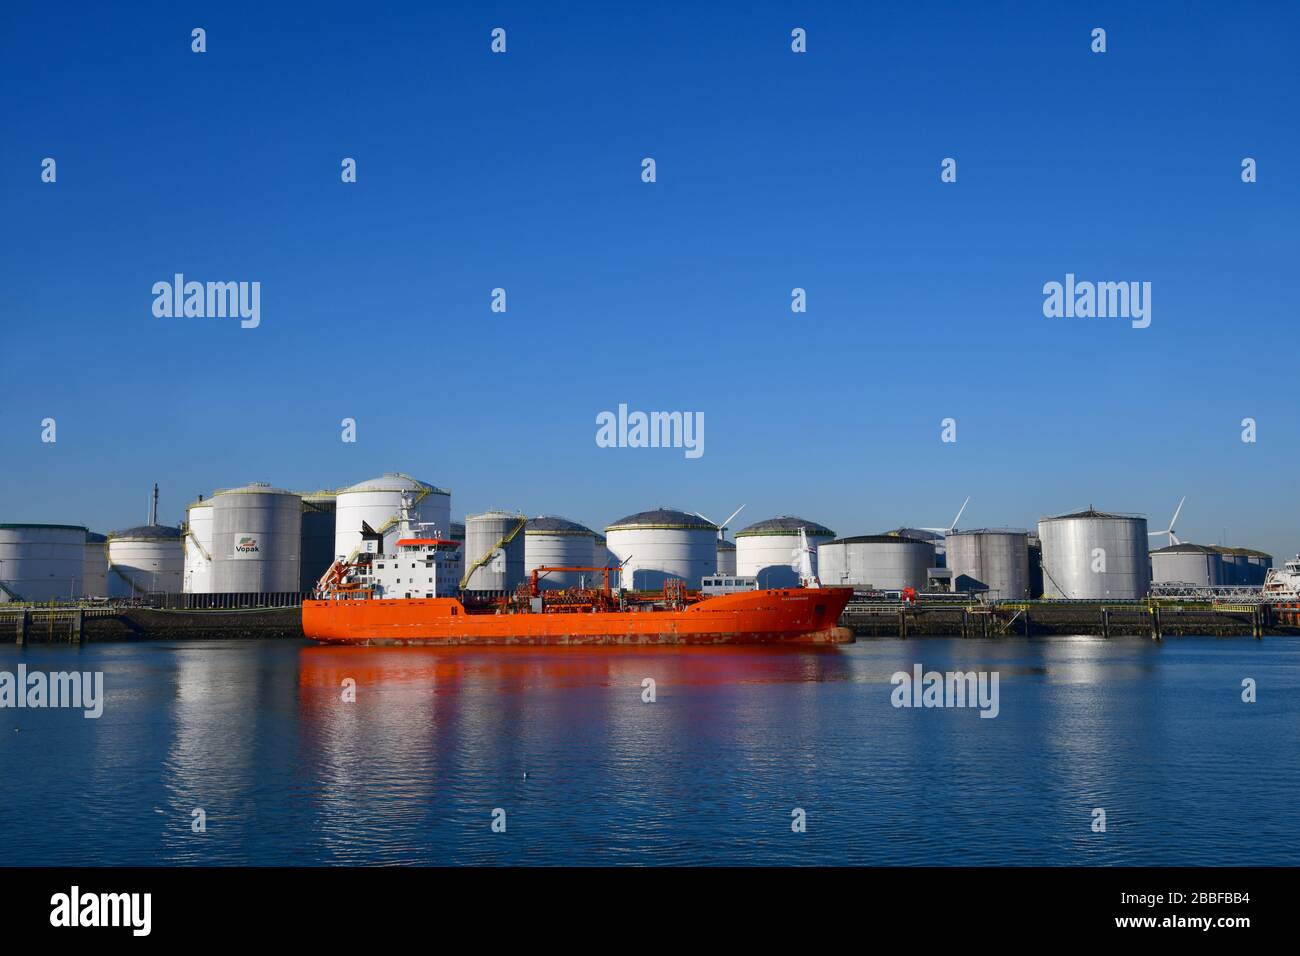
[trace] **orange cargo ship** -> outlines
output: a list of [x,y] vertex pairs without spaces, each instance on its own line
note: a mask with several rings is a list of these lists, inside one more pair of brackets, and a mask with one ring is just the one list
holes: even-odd
[[459,599],[331,599],[306,601],[303,606],[303,632],[310,638],[325,643],[369,644],[600,644],[843,643],[852,641],[852,632],[836,624],[852,592],[846,588],[792,589],[750,591],[707,597],[679,609],[654,606],[607,610],[566,610],[550,605],[540,611],[469,611]]
[[[373,645],[613,644],[840,643],[852,642],[852,632],[836,624],[853,591],[849,588],[822,588],[812,576],[800,587],[710,594],[688,591],[681,580],[668,580],[661,595],[610,590],[610,568],[546,567],[533,570],[530,580],[515,592],[476,602],[448,596],[449,571],[458,559],[459,543],[441,538],[400,538],[394,554],[362,553],[353,562],[337,562],[320,581],[316,599],[303,602],[303,634],[322,643]],[[538,581],[551,571],[588,573],[604,586],[542,591]]]

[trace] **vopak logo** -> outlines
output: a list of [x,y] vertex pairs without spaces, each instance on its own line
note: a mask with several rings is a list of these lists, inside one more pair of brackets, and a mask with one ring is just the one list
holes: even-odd
[[236,554],[246,555],[260,553],[260,549],[256,538],[252,536],[240,536],[235,546],[235,550]]

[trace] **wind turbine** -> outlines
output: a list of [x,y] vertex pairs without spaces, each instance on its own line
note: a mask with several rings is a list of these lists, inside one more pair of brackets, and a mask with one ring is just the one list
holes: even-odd
[[968,496],[952,521],[950,526],[946,528],[924,528],[918,529],[946,536],[957,529],[957,525],[964,511],[970,500],[970,496]]
[[1175,511],[1167,529],[1153,532],[1149,532],[1149,536],[1153,537],[1167,534],[1170,546],[1177,545],[1182,543],[1176,535],[1175,530],[1176,522],[1187,496],[1183,496],[1178,505]]
[[718,532],[718,540],[722,541],[725,540],[725,532],[731,521],[743,510],[746,505],[742,503],[725,521],[720,524],[713,522],[710,518],[697,511],[693,513],[699,517],[708,522],[717,526]]

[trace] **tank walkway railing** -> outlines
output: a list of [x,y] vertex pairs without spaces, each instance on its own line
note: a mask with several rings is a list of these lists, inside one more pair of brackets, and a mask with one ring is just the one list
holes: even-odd
[[199,539],[192,530],[186,530],[186,537],[193,541],[195,546],[206,561],[212,563],[212,557],[204,547]]

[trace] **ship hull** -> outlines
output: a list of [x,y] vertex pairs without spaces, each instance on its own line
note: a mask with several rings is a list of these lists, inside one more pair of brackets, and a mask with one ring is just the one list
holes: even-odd
[[852,632],[836,624],[852,592],[845,588],[795,589],[742,592],[710,598],[683,610],[577,613],[468,614],[457,599],[341,600],[306,601],[303,606],[303,631],[306,636],[320,643],[366,645],[544,645],[815,644],[846,643],[853,641]]

